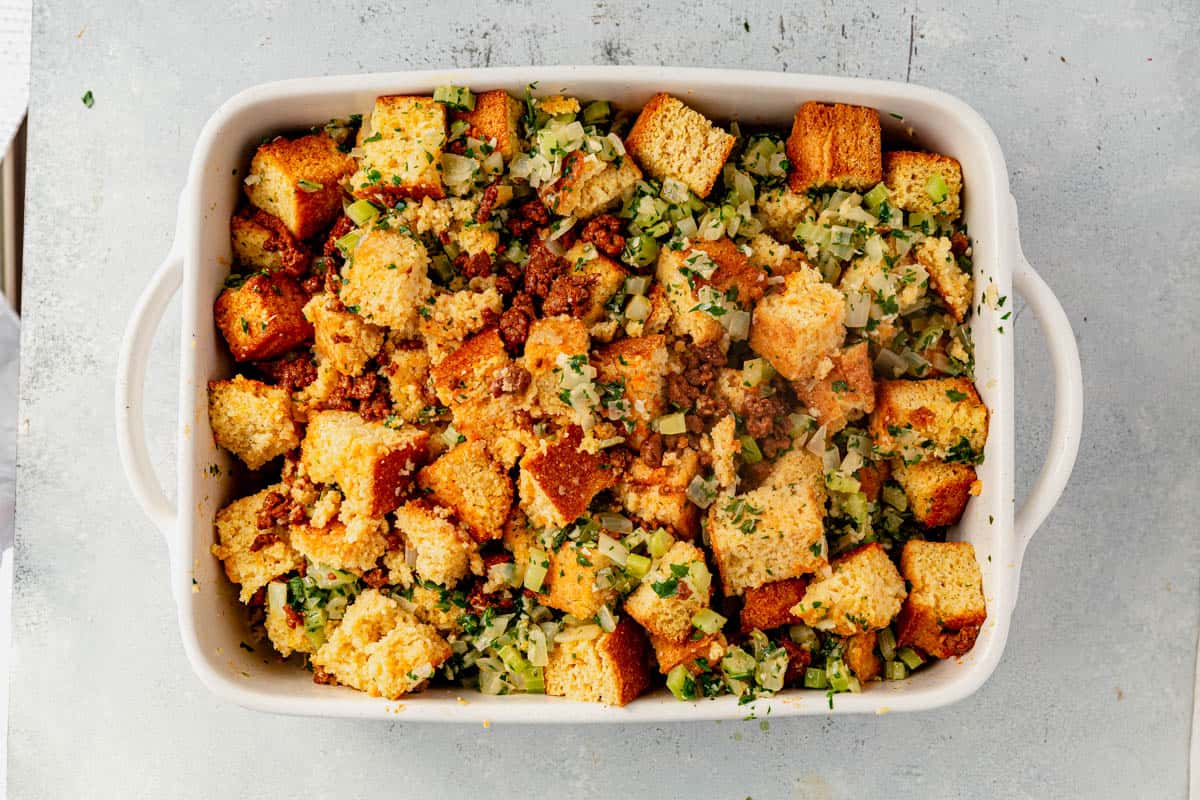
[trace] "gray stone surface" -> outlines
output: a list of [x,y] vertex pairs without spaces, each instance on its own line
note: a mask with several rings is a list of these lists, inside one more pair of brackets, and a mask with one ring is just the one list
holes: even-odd
[[[886,2],[859,11],[837,2],[732,4],[600,2],[573,9],[547,2],[397,5],[312,2],[142,4],[87,0],[37,5],[35,19],[27,239],[10,788],[13,798],[365,795],[378,788],[419,796],[890,797],[1183,797],[1200,590],[1195,457],[1200,243],[1194,228],[1200,190],[1199,14],[1191,1],[1039,3],[1000,13],[993,3]],[[276,718],[220,704],[194,678],[180,646],[167,582],[165,546],[131,500],[115,456],[111,397],[118,338],[139,288],[169,247],[176,199],[196,134],[211,111],[234,91],[261,81],[301,75],[424,67],[576,62],[705,65],[846,74],[924,83],[960,95],[990,120],[1006,153],[1021,213],[1026,254],[1064,301],[1080,340],[1089,406],[1073,485],[1030,549],[1006,658],[980,693],[950,708],[921,715],[712,724],[565,729],[432,727]],[[1050,373],[1036,326],[1017,303],[1018,486],[1030,486],[1048,435]],[[156,460],[171,475],[179,311],[172,309],[160,333],[148,398]],[[97,98],[90,112],[79,101],[88,88]]]

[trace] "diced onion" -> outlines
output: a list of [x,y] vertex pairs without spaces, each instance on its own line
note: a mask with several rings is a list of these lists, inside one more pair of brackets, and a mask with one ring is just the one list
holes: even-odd
[[620,514],[608,512],[601,512],[596,519],[600,526],[605,529],[624,534],[631,533],[634,527],[632,522],[626,517]]
[[871,307],[871,300],[869,296],[863,293],[849,290],[846,294],[846,314],[845,325],[850,328],[861,328],[868,325]]
[[699,475],[695,475],[686,490],[686,497],[693,503],[701,508],[706,509],[713,503],[717,496],[717,484],[713,481],[706,480]]
[[603,632],[600,626],[595,624],[584,624],[566,627],[555,636],[555,643],[592,640],[599,637]]
[[556,220],[551,226],[551,232],[546,241],[552,241],[556,240],[562,236],[575,225],[577,220],[573,215]]
[[602,630],[610,634],[616,628],[617,620],[612,611],[607,605],[601,606],[596,616],[597,621]]
[[627,294],[634,295],[645,295],[649,287],[651,279],[647,276],[635,276],[626,279],[624,283],[624,290]]
[[806,444],[806,449],[816,455],[823,456],[826,450],[826,428],[823,424],[816,431]]
[[597,548],[600,553],[615,563],[623,567],[626,563],[629,553],[626,547],[618,541],[604,533],[599,533],[597,539]]
[[735,341],[746,340],[749,335],[751,320],[751,312],[740,310],[735,310],[728,313],[722,320],[729,333],[731,339]]
[[893,351],[882,348],[876,358],[874,364],[875,371],[880,374],[893,379],[900,377],[907,369],[907,362],[898,354]]

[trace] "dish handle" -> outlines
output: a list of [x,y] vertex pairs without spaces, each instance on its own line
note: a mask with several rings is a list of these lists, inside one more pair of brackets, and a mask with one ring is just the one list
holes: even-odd
[[1069,319],[1053,291],[1030,265],[1022,252],[1016,230],[1016,207],[1013,201],[1014,239],[1018,260],[1013,276],[1014,287],[1027,301],[1038,321],[1047,343],[1055,377],[1055,399],[1053,423],[1046,460],[1036,481],[1015,518],[1017,541],[1016,560],[1020,563],[1031,538],[1050,513],[1065,490],[1075,463],[1081,438],[1083,415],[1083,383],[1079,351]]
[[183,257],[177,242],[156,271],[139,298],[124,334],[118,361],[116,384],[116,428],[118,449],[124,470],[138,502],[146,514],[165,536],[175,529],[177,513],[175,506],[164,492],[150,460],[146,441],[143,408],[145,375],[151,346],[164,312],[182,284]]

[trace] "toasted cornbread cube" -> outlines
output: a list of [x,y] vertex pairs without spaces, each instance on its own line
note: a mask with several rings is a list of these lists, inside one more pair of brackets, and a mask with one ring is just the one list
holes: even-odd
[[373,569],[387,548],[387,529],[386,520],[361,518],[352,519],[350,524],[330,520],[324,528],[305,524],[290,526],[289,532],[293,547],[313,562],[331,568],[361,574]]
[[[763,294],[767,276],[763,269],[751,265],[747,257],[732,240],[723,238],[715,241],[698,241],[684,251],[661,248],[657,262],[657,277],[663,286],[672,308],[671,329],[679,336],[690,335],[697,346],[722,341],[726,334],[719,317],[701,308],[700,287],[710,286],[722,293],[729,308],[749,309]],[[693,271],[710,260],[718,266],[706,280]]]
[[[564,368],[580,376],[588,365],[587,357],[590,341],[587,329],[582,321],[564,316],[537,319],[531,324],[525,346],[522,364],[529,372],[539,408],[548,415],[560,417],[565,422],[576,418],[576,412],[562,396]],[[559,355],[568,359],[568,366],[563,367],[558,364]]]
[[907,449],[945,459],[950,456],[953,461],[973,463],[982,455],[988,432],[988,412],[971,380],[960,378],[884,381],[876,385],[876,407],[870,418],[869,431],[879,452],[886,454],[904,454],[906,459],[912,461]]
[[394,700],[423,687],[436,671],[452,654],[450,647],[434,628],[421,622],[411,613],[402,609],[398,602],[374,589],[368,589],[359,595],[347,610],[341,624],[312,657],[312,663],[335,677],[340,683],[371,694]]
[[987,616],[981,573],[973,546],[966,542],[932,542],[911,540],[906,543],[901,556],[901,572],[912,588],[897,623],[897,640],[900,645],[911,645],[937,658],[948,658],[962,655],[971,649]]
[[379,422],[368,422],[351,411],[322,411],[310,416],[301,449],[301,464],[306,474],[315,482],[338,484],[345,497],[342,507],[343,519],[358,516],[373,518],[382,517],[400,504],[402,492],[408,488],[416,471],[427,457],[429,434],[409,426],[393,429]]
[[757,353],[767,358],[778,373],[792,381],[809,380],[815,373],[819,362],[840,347],[844,341],[846,308],[844,297],[839,291],[821,281],[819,275],[809,268],[786,274],[782,291],[768,294],[760,300],[754,310],[750,334],[750,346]]
[[800,622],[800,618],[791,612],[792,607],[801,601],[808,585],[808,580],[804,578],[794,578],[765,584],[746,590],[743,597],[744,603],[740,618],[741,630],[746,633],[756,629],[765,631],[775,628]]
[[665,675],[671,672],[676,666],[683,665],[694,675],[716,668],[725,654],[728,644],[723,633],[718,632],[696,640],[686,639],[681,643],[650,636],[650,643],[654,651],[660,673]]
[[223,564],[228,578],[241,586],[239,598],[243,603],[248,602],[254,594],[272,580],[296,569],[303,563],[303,559],[288,543],[287,528],[276,526],[260,530],[257,523],[258,514],[267,496],[282,489],[282,485],[274,485],[255,494],[232,502],[216,514],[215,525],[218,542],[210,550]]
[[582,702],[599,702],[607,705],[624,706],[641,694],[648,686],[650,678],[647,666],[648,645],[645,634],[637,624],[621,617],[612,633],[603,633],[595,638],[558,642],[550,652],[549,661],[544,671],[545,690],[547,695],[565,697]]
[[520,119],[524,111],[524,104],[503,90],[494,90],[475,94],[475,106],[473,110],[453,113],[453,118],[468,122],[467,135],[486,142],[494,142],[495,150],[500,152],[505,162],[509,161],[521,150]]
[[924,239],[915,249],[917,262],[925,269],[929,276],[929,285],[938,295],[957,321],[962,322],[970,310],[973,292],[973,283],[972,276],[960,268],[953,254],[950,238],[945,237]]
[[396,530],[403,535],[407,547],[416,550],[415,572],[424,580],[450,586],[472,573],[482,574],[482,562],[478,552],[478,547],[467,531],[453,519],[452,512],[445,507],[436,505],[422,498],[406,502],[395,511]]
[[791,611],[813,628],[843,636],[887,627],[898,613],[906,594],[904,581],[881,545],[877,541],[857,548],[832,562],[832,575],[810,582],[803,598]]
[[874,371],[867,341],[863,341],[838,351],[830,356],[833,367],[824,377],[796,383],[794,387],[798,397],[830,435],[843,429],[850,422],[872,412],[875,406]]
[[361,129],[359,146],[363,151],[358,170],[351,178],[351,191],[358,197],[370,199],[390,207],[402,199],[443,198],[445,194],[440,172],[442,155],[446,137],[446,106],[434,102],[431,97],[397,96],[381,96],[376,99],[373,111]]
[[433,293],[433,286],[426,274],[429,258],[424,246],[415,238],[392,229],[373,231],[361,238],[343,272],[345,280],[340,295],[346,306],[369,323],[389,328],[397,335],[407,337],[417,334],[418,311],[423,301]]
[[749,258],[751,265],[764,270],[773,276],[786,274],[811,267],[803,253],[795,250],[765,233],[760,233],[747,242],[750,249]]
[[646,296],[650,304],[650,310],[645,320],[628,320],[625,324],[625,331],[628,336],[635,337],[663,333],[668,329],[673,311],[665,289],[661,283],[655,281]]
[[[891,191],[891,198],[898,207],[909,212],[922,212],[957,219],[961,212],[960,195],[963,183],[961,166],[957,160],[940,154],[908,151],[895,151],[883,154],[883,181]],[[941,186],[936,185],[938,180],[938,175],[945,186],[945,194],[939,201]],[[931,180],[936,184],[930,187]]]
[[268,604],[266,612],[265,629],[274,648],[286,659],[294,652],[311,653],[316,649],[312,641],[308,636],[301,618],[289,617],[282,605]]
[[254,274],[239,285],[224,289],[215,303],[214,319],[236,361],[256,361],[274,358],[302,344],[313,336],[313,328],[302,313],[307,297],[292,279],[281,274]]
[[797,484],[795,488],[784,489],[761,487],[741,495],[720,497],[709,507],[707,529],[712,550],[721,574],[726,595],[742,595],[746,589],[815,572],[827,563],[823,521],[825,511],[824,504],[808,484]]
[[947,463],[934,459],[923,459],[916,464],[906,465],[902,459],[897,459],[894,474],[897,481],[902,486],[915,519],[930,528],[951,525],[957,522],[961,517],[977,477],[975,468],[969,464]]
[[336,142],[324,133],[318,133],[291,140],[277,138],[260,146],[253,157],[245,187],[248,198],[254,206],[280,219],[297,239],[310,239],[342,214],[342,192],[340,181],[355,170],[355,160],[339,150]]
[[232,249],[236,263],[251,271],[279,272],[296,277],[302,276],[308,269],[311,259],[311,252],[287,228],[280,219],[260,210],[245,209],[234,215],[230,221]]
[[382,348],[386,335],[385,330],[364,320],[361,316],[336,305],[328,293],[317,293],[303,308],[304,318],[311,323],[315,334],[314,348],[320,360],[327,362],[342,374],[352,376],[362,375],[366,365]]
[[384,356],[379,359],[383,364],[381,371],[387,380],[394,413],[408,423],[415,423],[421,417],[423,409],[434,403],[434,396],[429,383],[430,356],[417,340],[397,340],[390,337],[384,348]]
[[439,503],[450,508],[479,542],[501,538],[513,501],[513,485],[506,471],[492,460],[483,441],[470,441],[458,445],[421,470],[418,476],[418,486]]
[[680,180],[699,197],[707,197],[716,182],[735,143],[734,137],[711,123],[707,118],[665,92],[652,97],[642,109],[625,141],[627,150],[649,174],[660,180],[669,177]]
[[721,418],[709,431],[711,443],[711,463],[714,478],[722,493],[735,494],[739,480],[739,469],[742,459],[742,444],[737,431],[737,418],[731,414]]
[[[625,600],[624,611],[645,628],[650,635],[668,641],[681,642],[689,638],[693,632],[692,619],[696,613],[709,606],[711,595],[711,583],[704,552],[689,542],[677,541],[657,562],[635,590]],[[696,586],[697,572],[704,577]]]
[[633,430],[626,424],[622,432],[633,447],[639,447],[650,432],[650,422],[666,411],[665,378],[667,370],[668,354],[665,336],[651,335],[621,339],[594,352],[592,363],[597,370],[596,383],[609,388],[608,394],[618,395],[629,404],[628,420],[633,423]]
[[208,385],[209,395],[209,420],[217,444],[235,454],[252,469],[257,469],[273,459],[299,446],[299,435],[291,414],[291,400],[286,390],[238,375],[228,381],[210,381]]
[[675,450],[664,455],[661,467],[651,468],[640,460],[633,461],[615,492],[618,501],[627,512],[647,527],[666,527],[678,538],[694,539],[699,530],[699,508],[687,498],[686,491],[692,479],[701,472],[699,455],[691,449],[680,452]]
[[415,584],[412,589],[412,601],[415,607],[414,613],[420,621],[432,626],[443,634],[461,634],[462,626],[459,620],[466,612],[466,603],[462,593],[454,593],[431,584]]
[[561,176],[553,183],[544,185],[539,191],[543,204],[556,215],[586,219],[612,208],[619,204],[626,193],[631,192],[643,175],[632,158],[624,157],[609,162],[601,160],[595,155],[576,150],[569,153],[563,159]]
[[583,241],[577,243],[564,254],[564,258],[570,263],[571,269],[567,274],[582,275],[592,279],[589,289],[589,306],[581,318],[584,323],[589,326],[603,320],[607,315],[606,305],[623,287],[625,280],[630,273],[617,262],[598,252],[594,247]]
[[881,130],[877,111],[870,108],[838,104],[810,102],[803,103],[795,115],[791,133],[786,143],[786,153],[790,163],[789,185],[792,192],[803,193],[810,189],[828,187],[865,190],[880,182],[882,177]]
[[453,409],[457,406],[490,394],[490,387],[494,374],[511,362],[498,331],[492,328],[466,340],[463,345],[434,366],[431,372],[434,387],[441,403]]
[[521,461],[519,487],[521,507],[535,526],[561,528],[567,527],[587,511],[589,505],[596,494],[613,486],[618,477],[607,452],[592,453],[581,450],[582,431],[573,425],[555,441],[544,440],[537,449],[527,453]]
[[879,678],[884,664],[875,651],[877,640],[877,633],[873,630],[856,634],[847,638],[844,643],[843,656],[846,664],[854,675],[863,682]]
[[807,194],[792,191],[786,187],[764,190],[758,197],[756,206],[757,216],[763,224],[765,231],[781,242],[787,243],[793,241],[796,228],[802,222],[815,220],[817,212]]
[[597,588],[597,579],[601,571],[612,567],[612,562],[594,547],[577,544],[568,540],[556,550],[549,550],[547,571],[539,599],[542,604],[569,614],[583,620],[592,620],[603,606],[614,606],[618,597],[615,588]]
[[891,476],[892,471],[889,462],[885,461],[873,462],[865,462],[853,476],[860,482],[860,489],[870,502],[876,502],[880,495],[883,485]]
[[418,330],[428,352],[431,365],[437,365],[448,355],[462,346],[468,337],[483,330],[491,320],[498,319],[503,310],[504,304],[503,298],[493,286],[488,286],[479,291],[468,289],[452,292],[437,293],[431,304],[428,300],[419,312]]
[[801,487],[805,487],[812,492],[820,505],[824,506],[827,496],[822,458],[807,450],[794,448],[779,456],[762,482],[761,486],[783,490],[794,491]]

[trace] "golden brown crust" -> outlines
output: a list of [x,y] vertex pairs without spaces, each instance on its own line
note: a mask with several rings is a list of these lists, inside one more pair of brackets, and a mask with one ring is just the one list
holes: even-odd
[[[932,153],[909,151],[894,151],[883,154],[883,181],[891,191],[893,202],[904,211],[945,215],[953,220],[961,214],[960,195],[963,183],[961,166],[958,161],[948,156]],[[935,174],[940,175],[946,184],[947,192],[945,199],[937,203],[927,189],[928,182]]]
[[485,141],[495,140],[496,150],[500,152],[505,161],[509,161],[519,150],[521,144],[518,126],[523,107],[521,102],[503,90],[492,90],[476,94],[474,110],[464,112],[453,112],[453,119],[466,121],[469,125],[468,134],[473,137]]
[[876,679],[881,675],[883,665],[882,661],[875,652],[877,637],[876,631],[867,631],[849,637],[845,640],[843,654],[846,664],[854,675],[862,682]]
[[793,192],[802,193],[814,188],[829,187],[853,189],[869,189],[882,180],[881,132],[878,114],[874,109],[840,104],[828,104],[809,101],[803,104],[795,114],[792,131],[786,143],[786,153],[790,163],[789,186]]
[[[677,666],[683,664],[693,675],[703,672],[705,668],[713,668],[728,645],[723,633],[718,632],[699,639],[676,642],[650,635],[649,640],[654,652],[660,673],[666,675]],[[704,664],[697,663],[699,659],[704,659]]]
[[935,542],[909,540],[902,551],[900,569],[911,590],[897,618],[897,642],[901,645],[911,645],[934,657],[945,658],[959,656],[970,650],[987,615],[981,575],[972,544],[965,542]]
[[648,641],[645,633],[637,624],[623,617],[612,632],[602,637],[599,644],[604,660],[615,677],[616,696],[607,700],[611,705],[623,706],[635,699],[649,686],[648,653]]
[[916,464],[906,465],[901,461],[897,461],[895,472],[896,479],[904,489],[914,516],[920,522],[929,528],[951,525],[960,520],[970,496],[971,489],[977,478],[976,469],[971,465],[954,463],[950,464],[932,459],[925,459]]
[[254,205],[280,218],[295,237],[308,240],[341,214],[342,189],[339,182],[356,169],[355,160],[339,150],[337,143],[321,132],[292,140],[277,138],[260,146],[251,164],[251,176],[258,176],[259,180],[246,186],[247,195]]
[[271,272],[280,272],[298,278],[305,274],[311,261],[311,254],[306,246],[291,233],[280,219],[262,210],[247,207],[242,209],[231,218],[231,243],[236,262],[246,268]]
[[656,178],[675,177],[683,182],[700,197],[706,197],[712,190],[735,143],[735,138],[714,125],[706,118],[667,93],[658,93],[644,105],[625,141],[628,152],[633,155],[644,169]]
[[313,336],[313,327],[304,316],[302,310],[308,298],[291,278],[281,274],[264,275],[256,274],[246,279],[240,286],[226,288],[217,299],[214,309],[215,321],[236,361],[258,361],[274,358],[302,344]]
[[[914,445],[938,458],[945,458],[953,448],[963,448],[963,439],[973,454],[982,453],[987,437],[989,415],[973,383],[965,377],[935,379],[883,381],[877,383],[875,409],[870,418],[869,431],[880,453],[899,453],[905,445],[906,430],[912,428]],[[932,442],[928,447],[923,446],[925,441]]]
[[785,625],[794,624],[802,620],[790,611],[803,597],[809,581],[805,578],[792,578],[746,589],[740,619],[742,631],[747,633],[756,629],[765,631]]
[[843,429],[849,422],[873,411],[875,404],[873,369],[867,341],[863,341],[839,351],[830,356],[833,367],[822,379],[814,381],[797,383],[795,387],[798,398],[808,407],[820,424],[826,426],[827,434],[831,435]]
[[522,503],[532,516],[531,506],[542,508],[554,523],[563,528],[585,513],[591,501],[599,492],[612,487],[618,478],[618,470],[613,468],[611,453],[592,453],[580,450],[582,430],[573,425],[556,441],[545,446],[541,451],[526,455],[521,464],[521,483]]
[[458,518],[466,525],[476,540],[480,542],[500,538],[513,501],[513,489],[512,482],[505,471],[491,459],[484,442],[474,441],[458,445],[421,470],[418,477],[420,487],[429,492],[435,500],[453,509]]

